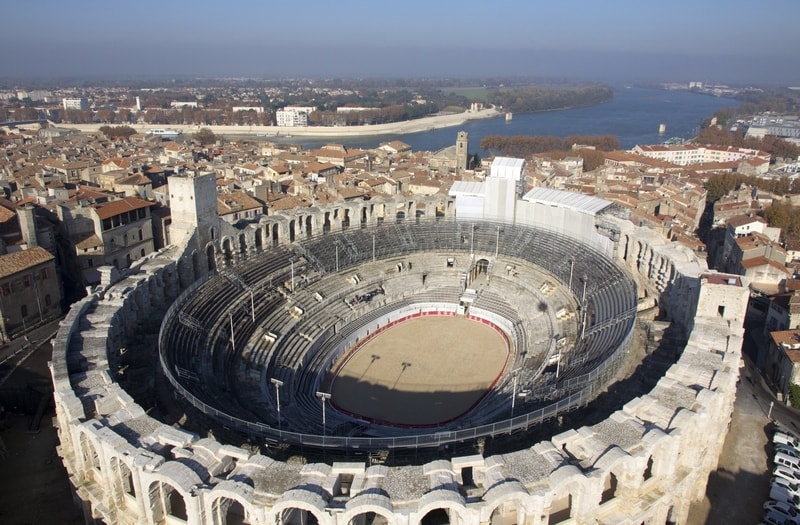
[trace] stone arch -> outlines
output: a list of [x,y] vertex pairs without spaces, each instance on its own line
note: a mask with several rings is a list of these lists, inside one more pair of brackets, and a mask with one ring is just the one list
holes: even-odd
[[230,238],[227,237],[222,240],[222,249],[223,259],[225,263],[231,263],[233,259],[233,244]]
[[528,513],[523,501],[518,494],[510,497],[502,499],[492,510],[489,517],[489,523],[493,525],[503,525],[511,523],[526,523]]
[[271,237],[273,246],[277,246],[279,244],[280,240],[280,235],[279,224],[274,222],[271,226]]
[[419,510],[417,514],[419,517],[418,525],[442,525],[446,524],[455,525],[465,525],[471,521],[467,515],[462,498],[459,494],[441,490],[439,491],[430,492],[421,498]]
[[297,233],[296,232],[296,222],[293,218],[292,220],[290,220],[288,224],[289,234],[289,242],[295,242]]
[[311,237],[313,234],[313,215],[309,215],[305,217],[305,232],[307,237]]
[[617,490],[619,485],[619,481],[617,476],[612,470],[603,477],[603,485],[601,489],[600,501],[600,505],[612,501],[617,495]]
[[348,229],[350,227],[351,219],[351,209],[346,207],[342,208],[341,225],[341,229],[344,230]]
[[266,519],[266,523],[272,523],[276,525],[333,525],[335,519],[325,511],[327,507],[327,501],[321,494],[295,488],[285,492],[281,498],[270,510]]
[[576,517],[578,510],[582,508],[583,502],[586,495],[587,489],[586,485],[587,479],[582,471],[576,467],[569,465],[560,468],[554,473],[556,478],[563,480],[564,482],[553,487],[552,496],[549,506],[544,509],[547,514],[547,523],[550,525],[563,522]]
[[213,243],[209,243],[206,247],[205,251],[207,260],[207,266],[208,272],[213,272],[216,268],[215,248]]
[[236,498],[224,496],[221,496],[214,499],[210,504],[211,510],[211,524],[216,525],[237,525],[250,524],[253,519],[247,509],[247,506]]
[[260,227],[255,229],[254,236],[254,247],[256,251],[263,251],[263,231]]
[[350,500],[347,504],[347,509],[341,516],[338,523],[350,525],[394,525],[397,521],[391,499],[385,492],[368,490]]
[[202,269],[201,258],[200,254],[194,249],[192,252],[192,260],[193,268],[195,279],[197,279],[204,274]]
[[117,457],[112,457],[110,461],[111,472],[114,477],[112,484],[114,488],[113,500],[121,507],[134,506],[137,496],[136,487],[136,483],[131,469],[124,461]]
[[330,232],[331,228],[331,213],[330,211],[326,211],[324,212],[323,227],[323,233],[325,233]]
[[85,469],[85,476],[98,482],[101,482],[102,475],[101,470],[101,464],[100,457],[95,444],[87,432],[81,432],[79,436],[79,445]]
[[188,511],[184,495],[174,486],[167,482],[159,480],[153,480],[148,487],[148,499],[149,507],[152,513],[152,522],[159,522],[166,521],[171,517],[183,520],[188,522]]
[[246,234],[241,232],[238,236],[239,246],[239,254],[243,256],[247,254],[248,245],[247,244]]

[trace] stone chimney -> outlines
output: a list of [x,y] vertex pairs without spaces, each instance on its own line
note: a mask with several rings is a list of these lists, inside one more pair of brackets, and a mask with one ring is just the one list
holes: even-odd
[[22,207],[17,209],[18,218],[23,241],[27,244],[27,248],[39,246],[37,235],[35,216],[35,205],[27,204]]

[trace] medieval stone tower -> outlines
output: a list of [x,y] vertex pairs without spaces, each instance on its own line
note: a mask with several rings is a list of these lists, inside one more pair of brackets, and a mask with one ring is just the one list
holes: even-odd
[[204,252],[208,245],[219,238],[219,229],[217,209],[216,179],[214,173],[199,173],[190,172],[180,175],[171,176],[168,180],[172,223],[169,230],[171,235],[168,243]]
[[455,156],[456,160],[455,165],[457,174],[463,174],[463,172],[467,170],[469,153],[468,142],[468,133],[464,131],[460,131],[457,136],[456,147],[456,152]]

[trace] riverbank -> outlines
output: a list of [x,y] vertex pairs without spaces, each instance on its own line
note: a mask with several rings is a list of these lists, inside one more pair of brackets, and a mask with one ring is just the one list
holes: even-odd
[[[179,130],[188,135],[195,133],[201,128],[207,128],[219,135],[248,135],[267,138],[272,137],[347,137],[409,134],[459,126],[471,121],[497,118],[503,116],[503,112],[491,108],[477,111],[466,111],[462,113],[437,115],[406,121],[372,125],[323,127],[317,126],[302,127],[250,126],[180,125],[141,124],[131,125],[137,132],[144,133],[151,129],[172,129]],[[109,124],[66,124],[57,127],[76,129],[82,132],[96,132],[99,128]]]

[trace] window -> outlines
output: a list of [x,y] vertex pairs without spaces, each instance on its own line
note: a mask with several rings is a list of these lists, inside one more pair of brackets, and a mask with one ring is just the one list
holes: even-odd
[[39,276],[40,280],[46,280],[48,277],[48,269],[46,268],[42,268],[39,273]]
[[91,268],[92,266],[93,268],[93,262],[91,258],[88,258],[87,261],[87,266]]
[[46,294],[45,299],[45,306],[49,307],[50,305],[51,307],[51,296],[48,294]]
[[143,232],[140,228],[138,232],[139,240],[140,241],[144,240],[143,239]]
[[10,283],[3,283],[2,286],[2,293],[5,297],[6,296],[10,295],[12,292],[12,287]]

